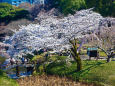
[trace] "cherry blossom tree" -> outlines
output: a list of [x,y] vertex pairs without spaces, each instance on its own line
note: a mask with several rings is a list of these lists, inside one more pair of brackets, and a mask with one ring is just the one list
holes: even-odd
[[[40,22],[37,24],[30,24],[26,26],[21,26],[21,29],[18,31],[11,37],[7,41],[11,46],[7,52],[12,56],[14,57],[21,56],[24,54],[28,53],[32,53],[35,50],[39,50],[45,48],[50,48],[57,52],[59,52],[66,48],[67,49],[69,49],[71,47],[69,43],[69,40],[74,38],[82,38],[88,35],[90,35],[89,32],[93,33],[100,28],[99,27],[100,20],[104,19],[103,18],[100,14],[93,12],[92,9],[89,9],[85,10],[78,11],[73,15],[69,15],[66,17],[60,18],[54,15],[50,14],[50,12],[46,13],[40,13],[36,19]],[[86,34],[83,34],[84,33]]]
[[99,25],[99,29],[87,37],[87,38],[90,42],[90,44],[92,44],[94,46],[98,47],[100,49],[106,54],[108,58],[107,57],[107,62],[110,62],[112,57],[114,57],[115,54],[113,52],[115,51],[114,46],[115,48],[115,31],[114,18],[105,18],[101,20]]

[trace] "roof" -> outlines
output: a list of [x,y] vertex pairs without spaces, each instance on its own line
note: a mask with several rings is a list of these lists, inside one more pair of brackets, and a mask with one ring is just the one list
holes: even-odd
[[92,48],[87,48],[88,51],[97,50],[99,49],[94,47]]

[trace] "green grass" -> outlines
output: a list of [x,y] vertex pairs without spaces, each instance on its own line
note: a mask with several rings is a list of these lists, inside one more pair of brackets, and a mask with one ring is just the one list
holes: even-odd
[[1,57],[0,55],[0,64],[3,64],[6,58],[5,57]]
[[87,55],[87,50],[83,50],[83,48],[80,53],[80,55]]
[[100,51],[99,54],[100,57],[107,57],[107,55],[102,51]]
[[47,66],[47,74],[56,75],[62,76],[66,76],[75,80],[85,81],[85,82],[94,83],[94,82],[98,84],[110,86],[115,86],[115,62],[113,61],[109,63],[106,63],[106,61],[85,61],[81,62],[83,63],[83,69],[79,72],[77,72],[75,71],[77,67],[75,62],[72,62],[72,65],[68,67],[66,64],[67,63],[61,62],[56,62],[52,63]]
[[0,86],[19,86],[15,80],[8,78],[6,74],[4,72],[0,70]]

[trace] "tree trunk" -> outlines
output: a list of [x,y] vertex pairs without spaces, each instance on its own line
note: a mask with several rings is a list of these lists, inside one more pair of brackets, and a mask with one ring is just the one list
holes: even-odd
[[111,53],[109,55],[108,52],[103,49],[104,48],[98,47],[107,55],[108,59],[107,57],[107,63],[111,61],[111,56],[112,58],[113,54],[110,50]]
[[77,60],[77,71],[80,71],[82,69],[82,65],[80,57],[78,55]]
[[113,52],[109,51],[111,52],[109,56],[108,54],[107,62],[111,62],[111,58],[114,56]]
[[82,64],[81,59],[79,55],[75,56],[77,57],[73,57],[77,64],[77,72],[81,70],[82,68]]
[[111,62],[111,56],[108,56],[107,60],[107,64],[109,62]]

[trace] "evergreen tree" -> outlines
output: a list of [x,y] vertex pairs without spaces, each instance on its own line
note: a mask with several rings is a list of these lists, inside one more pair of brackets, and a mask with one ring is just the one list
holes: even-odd
[[115,1],[113,0],[85,0],[86,2],[87,8],[95,7],[94,8],[94,9],[97,13],[98,12],[104,16],[115,16],[115,11],[114,13],[115,7]]
[[66,15],[70,13],[72,14],[75,13],[76,10],[80,10],[81,9],[86,8],[85,1],[83,0],[48,0],[48,3],[52,6],[50,7],[55,7],[59,9],[60,11]]
[[50,4],[51,7],[55,7],[59,9],[60,11],[66,15],[70,13],[73,14],[76,12],[74,11],[80,10],[86,8],[90,8],[94,7],[94,11],[99,12],[101,14],[103,15],[101,16],[115,16],[115,10],[114,12],[115,8],[115,1],[113,0],[48,0],[49,3],[47,4]]

